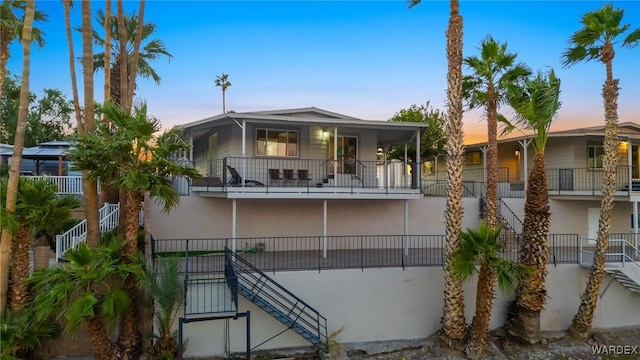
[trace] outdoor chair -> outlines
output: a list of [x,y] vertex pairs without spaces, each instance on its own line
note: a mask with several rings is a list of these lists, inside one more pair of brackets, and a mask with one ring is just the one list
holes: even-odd
[[298,169],[297,172],[297,176],[298,186],[301,186],[301,184],[304,186],[308,186],[308,184],[311,179],[309,175],[309,170],[305,169]]
[[292,169],[284,169],[283,172],[284,176],[284,180],[285,186],[288,184],[294,183],[296,179],[294,177],[294,170]]
[[269,186],[273,186],[274,183],[282,183],[283,178],[281,177],[280,176],[280,169],[269,169]]
[[[227,167],[232,176],[227,185],[230,186],[242,186],[242,178],[235,168],[231,167],[232,166],[227,165]],[[264,186],[264,184],[258,181],[254,180],[245,180],[244,185],[248,187],[260,186]]]

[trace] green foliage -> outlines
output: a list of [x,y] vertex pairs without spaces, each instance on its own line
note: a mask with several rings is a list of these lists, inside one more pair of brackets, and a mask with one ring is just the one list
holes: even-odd
[[460,281],[465,282],[478,273],[477,263],[484,264],[488,264],[496,272],[499,288],[504,291],[510,289],[513,285],[516,279],[520,278],[527,270],[527,268],[512,261],[503,259],[499,256],[504,244],[499,239],[502,229],[501,225],[493,229],[484,222],[483,222],[477,230],[471,229],[462,232],[460,236],[461,240],[460,247],[453,255],[453,271]]
[[[612,46],[617,43],[616,38],[625,33],[630,29],[631,25],[627,24],[621,25],[622,19],[624,15],[624,10],[619,8],[614,9],[612,4],[606,4],[600,9],[584,14],[581,20],[583,27],[573,34],[569,40],[569,47],[563,52],[562,59],[562,63],[564,67],[569,67],[579,62],[595,60],[604,61],[607,60],[602,58],[603,52],[607,46]],[[621,47],[632,48],[637,46],[640,41],[640,28],[636,28],[625,37],[622,43]]]
[[550,127],[561,105],[559,98],[561,93],[560,89],[561,81],[556,76],[552,68],[547,74],[540,72],[535,76],[530,76],[523,78],[508,88],[508,95],[509,103],[516,113],[515,123],[505,122],[507,125],[504,130],[510,131],[517,126],[519,126],[526,130],[532,130],[535,135],[534,149],[538,152],[544,151],[547,141]]
[[165,258],[159,260],[158,269],[162,269],[162,274],[157,273],[152,263],[146,263],[145,270],[141,279],[143,286],[149,289],[154,299],[154,304],[153,311],[155,323],[155,327],[158,333],[154,345],[150,351],[151,358],[156,359],[173,358],[177,355],[178,345],[177,335],[172,333],[171,326],[184,299],[184,294],[180,278],[182,261],[178,258]]
[[136,261],[125,264],[123,253],[124,243],[118,239],[101,244],[96,249],[90,249],[84,242],[75,249],[70,249],[66,254],[68,262],[57,267],[36,271],[27,281],[32,286],[36,295],[33,301],[35,312],[35,319],[47,318],[52,316],[60,320],[64,320],[64,331],[73,333],[85,319],[95,317],[106,323],[119,319],[130,304],[129,295],[121,288],[123,280],[129,276],[138,276],[142,271],[142,264]]
[[[418,106],[414,104],[407,109],[402,109],[392,117],[389,121],[400,122],[411,122],[424,123],[428,124],[428,128],[424,129],[421,134],[420,144],[421,158],[426,159],[433,156],[437,156],[443,153],[447,139],[444,126],[445,116],[440,110],[432,108],[428,100],[424,105]],[[398,146],[389,147],[388,157],[392,159],[404,159],[404,145]],[[416,159],[416,148],[415,144],[409,144],[407,148],[407,153],[411,158]]]
[[[138,62],[138,66],[137,75],[146,78],[151,78],[159,85],[161,78],[151,66],[149,62],[163,56],[171,60],[172,56],[168,51],[160,39],[148,39],[157,29],[157,25],[151,22],[144,22],[142,30],[140,52]],[[136,28],[138,20],[138,16],[134,14],[129,15],[125,15],[125,30],[127,42],[127,50],[128,61],[131,62],[133,55],[133,45],[136,35]],[[111,64],[115,65],[118,61],[120,54],[120,43],[118,37],[118,27],[116,15],[112,15],[110,23],[111,25],[112,41]],[[94,55],[94,71],[100,69],[104,69],[105,53],[101,52]],[[103,48],[105,47],[105,39],[95,30],[93,36],[95,44]],[[96,19],[104,30],[106,16],[103,10],[98,10]],[[119,69],[112,66],[112,70],[119,71]]]
[[327,341],[327,346],[329,355],[332,360],[338,359],[340,355],[340,352],[344,349],[341,343],[338,338],[340,333],[344,330],[344,326],[343,326],[329,334]]
[[[71,132],[71,116],[73,112],[73,104],[59,89],[44,89],[40,98],[32,91],[29,96],[29,108],[27,118],[27,123],[24,147],[31,147],[43,142],[65,139]],[[20,86],[19,79],[7,76],[4,81],[2,95],[0,102],[0,143],[13,144],[17,122],[20,97]]]
[[200,176],[195,169],[183,166],[171,160],[171,154],[188,150],[191,145],[180,138],[181,130],[174,127],[155,138],[154,134],[160,130],[159,120],[147,116],[146,104],[133,108],[133,114],[128,114],[120,107],[112,102],[107,102],[104,107],[104,112],[111,122],[111,127],[107,128],[100,123],[96,132],[91,134],[81,134],[76,137],[76,147],[69,152],[69,157],[79,170],[88,170],[91,178],[96,179],[100,178],[101,182],[112,188],[117,188],[130,193],[142,193],[148,190],[155,200],[164,205],[164,210],[168,211],[177,205],[180,195],[172,188],[171,177],[178,176],[196,179]]
[[[19,40],[22,33],[23,25],[22,21],[26,8],[26,1],[22,0],[3,0],[0,3],[0,33],[3,34],[3,38],[7,39],[9,43],[15,40]],[[45,45],[44,32],[40,29],[34,26],[32,29],[32,42],[36,43],[39,47],[43,47]],[[47,16],[44,12],[36,10],[34,13],[34,22],[47,22]]]
[[28,356],[29,352],[35,350],[41,346],[44,341],[54,338],[59,332],[59,328],[55,322],[50,317],[39,321],[34,320],[33,307],[28,305],[16,313],[8,309],[0,318],[0,360],[10,360],[17,359]]
[[229,87],[233,85],[228,81],[228,74],[223,73],[222,75],[216,76],[215,85],[217,87],[221,87],[222,91],[224,92]]

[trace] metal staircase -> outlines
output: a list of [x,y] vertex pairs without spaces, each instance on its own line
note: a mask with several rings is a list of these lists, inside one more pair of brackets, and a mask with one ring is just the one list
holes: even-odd
[[226,248],[225,253],[225,276],[232,291],[234,299],[237,303],[237,294],[241,295],[285,325],[288,328],[256,346],[256,347],[274,338],[289,329],[295,332],[322,351],[327,352],[327,321],[320,313],[288,290],[276,282],[246,260]]
[[630,291],[637,294],[640,294],[640,284],[636,283],[633,279],[631,279],[622,269],[608,268],[604,271],[613,277],[617,281],[625,287]]
[[[609,239],[609,244],[605,255],[606,263],[604,271],[612,277],[612,281],[615,280],[633,293],[640,294],[640,251],[625,239]],[[579,244],[579,261],[580,266],[590,269],[593,264],[593,260],[595,252],[595,247],[591,246],[586,249],[583,247],[583,243],[588,240],[595,242],[595,240],[586,238],[581,238]],[[600,296],[604,296],[609,286],[608,284]]]

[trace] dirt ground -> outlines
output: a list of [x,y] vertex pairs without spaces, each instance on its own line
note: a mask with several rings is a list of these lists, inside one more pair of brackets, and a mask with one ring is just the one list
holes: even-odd
[[[516,344],[504,341],[501,330],[491,332],[481,359],[510,360],[514,359],[523,360],[557,360],[561,359],[570,360],[593,359],[601,360],[614,359],[640,359],[640,326],[611,329],[601,331],[595,330],[587,340],[570,340],[565,337],[565,333],[559,332],[543,333],[543,343],[531,346]],[[417,345],[393,351],[368,355],[365,351],[348,350],[348,359],[353,360],[417,360],[428,359],[461,360],[466,358],[459,352],[447,349],[442,347],[437,337],[433,336],[422,341]],[[288,354],[267,353],[269,354],[257,354],[251,357],[257,360],[291,359],[302,360],[320,359],[316,354],[309,353],[296,355]]]

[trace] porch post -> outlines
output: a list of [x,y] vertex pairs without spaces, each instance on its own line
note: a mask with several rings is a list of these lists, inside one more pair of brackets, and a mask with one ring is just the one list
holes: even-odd
[[404,255],[408,257],[408,243],[407,239],[408,231],[408,200],[404,198],[404,232],[403,241]]
[[[631,142],[629,136],[627,139],[627,152],[628,174],[628,190],[629,194],[631,194],[633,182],[633,178],[632,174],[633,172],[632,161],[633,163],[632,154],[632,147]],[[636,228],[637,230],[637,225]]]
[[324,199],[323,202],[323,258],[327,258],[327,199]]
[[388,145],[385,145],[384,148],[383,159],[384,167],[383,171],[384,175],[384,181],[383,179],[384,188],[387,189],[389,188],[388,169],[387,159]]
[[246,120],[243,120],[242,125],[242,184],[243,188],[245,186],[246,172]]
[[236,247],[237,227],[237,208],[236,199],[232,199],[232,247],[231,249],[234,254],[236,251]]
[[[528,146],[531,142],[533,140],[529,139],[525,139],[518,142],[520,143],[520,144],[523,148],[523,165],[524,189],[525,195],[527,190],[528,184]],[[518,171],[520,170],[519,168]]]
[[334,128],[334,135],[333,133],[334,139],[334,159],[333,163],[334,173],[333,171],[334,177],[334,186],[338,185],[337,181],[338,179],[337,173],[338,163],[338,130],[337,126],[335,127]]
[[62,157],[60,154],[58,157],[58,176],[62,176],[63,174],[63,170],[62,161],[63,163]]
[[404,154],[403,173],[403,189],[406,189],[407,187],[407,170],[406,166],[408,165],[408,148],[406,142],[404,145]]
[[632,230],[634,234],[634,246],[637,250],[638,248],[638,230],[639,226],[638,221],[638,203],[637,201],[633,201],[633,228]]
[[483,182],[486,189],[487,173],[487,146],[484,146],[480,148],[480,149],[483,154]]
[[416,138],[416,154],[415,165],[413,170],[415,171],[415,176],[413,173],[412,175],[416,180],[416,184],[415,184],[417,189],[421,189],[421,166],[422,168],[421,159],[421,149],[420,145],[421,141],[421,131],[417,129]]

